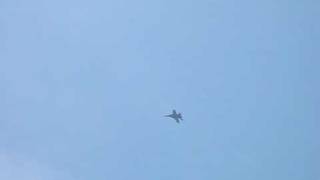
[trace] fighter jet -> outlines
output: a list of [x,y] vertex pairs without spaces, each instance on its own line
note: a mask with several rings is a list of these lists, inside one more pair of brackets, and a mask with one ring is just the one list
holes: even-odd
[[172,114],[168,115],[165,115],[165,117],[169,117],[174,119],[174,121],[175,119],[177,123],[181,123],[180,122],[179,120],[183,120],[181,113],[177,113],[175,109],[174,111],[173,109]]

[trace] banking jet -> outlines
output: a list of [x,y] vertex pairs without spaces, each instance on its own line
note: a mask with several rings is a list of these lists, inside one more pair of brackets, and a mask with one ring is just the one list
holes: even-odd
[[181,113],[177,113],[175,109],[174,111],[173,109],[172,114],[168,115],[165,115],[165,117],[169,117],[174,119],[174,121],[175,119],[177,123],[181,123],[180,122],[179,120],[183,120],[182,117]]

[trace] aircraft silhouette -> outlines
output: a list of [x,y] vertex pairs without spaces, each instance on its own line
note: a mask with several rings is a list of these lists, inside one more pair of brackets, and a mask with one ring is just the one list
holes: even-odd
[[175,109],[174,111],[173,109],[172,114],[168,115],[165,115],[165,117],[169,117],[174,119],[174,121],[175,119],[177,123],[181,123],[180,122],[179,120],[183,120],[181,113],[177,113]]

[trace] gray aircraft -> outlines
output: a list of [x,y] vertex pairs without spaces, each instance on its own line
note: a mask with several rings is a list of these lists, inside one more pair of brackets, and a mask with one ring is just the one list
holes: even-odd
[[165,117],[169,117],[174,119],[174,121],[175,119],[177,123],[181,123],[180,122],[179,120],[183,120],[181,113],[177,113],[175,109],[174,111],[173,109],[172,114],[168,115],[165,115]]

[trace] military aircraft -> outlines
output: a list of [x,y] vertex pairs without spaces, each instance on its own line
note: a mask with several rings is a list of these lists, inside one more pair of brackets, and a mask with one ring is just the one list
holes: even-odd
[[179,120],[183,120],[181,113],[177,113],[175,109],[174,111],[173,109],[172,114],[168,115],[165,115],[165,117],[169,117],[174,119],[174,121],[175,119],[177,123],[181,123],[180,122]]

